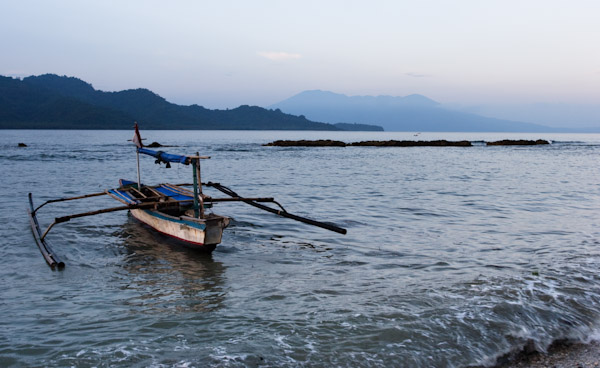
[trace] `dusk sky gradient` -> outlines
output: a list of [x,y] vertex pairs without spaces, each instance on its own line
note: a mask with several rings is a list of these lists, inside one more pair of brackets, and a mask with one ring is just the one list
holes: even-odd
[[417,93],[447,104],[468,104],[573,103],[598,105],[600,101],[600,1],[513,0],[491,1],[476,0],[372,1],[100,1],[64,0],[60,1],[0,0],[0,50],[0,75],[21,77],[49,73],[79,77],[101,90],[111,91],[142,87],[147,88],[177,104],[197,104],[210,108],[231,108],[243,104],[267,106],[305,90],[318,89],[351,95],[388,95],[401,96]]

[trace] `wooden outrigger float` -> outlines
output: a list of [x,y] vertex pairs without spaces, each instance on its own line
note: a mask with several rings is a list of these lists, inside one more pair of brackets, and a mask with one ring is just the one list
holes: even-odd
[[[34,208],[32,194],[29,192],[29,207],[28,212],[34,238],[45,260],[52,269],[66,266],[54,252],[47,239],[47,235],[55,225],[77,218],[113,212],[129,210],[133,217],[157,231],[181,242],[186,246],[206,252],[212,252],[222,239],[223,230],[229,225],[229,217],[208,213],[204,209],[212,207],[214,203],[240,201],[271,213],[342,234],[346,234],[346,230],[334,225],[313,220],[289,213],[273,198],[244,198],[229,188],[217,183],[209,182],[201,183],[200,160],[211,158],[206,156],[192,155],[176,155],[144,148],[136,123],[133,141],[136,145],[137,169],[137,182],[120,179],[118,188],[80,196],[48,200],[39,206]],[[142,185],[140,178],[139,153],[156,157],[156,163],[166,163],[168,168],[172,162],[193,166],[193,184],[161,184],[152,186]],[[43,232],[37,218],[38,211],[47,204],[88,198],[107,195],[122,203],[121,206],[57,217]],[[229,196],[225,198],[213,198],[202,193],[203,186],[215,188]],[[278,209],[263,205],[264,201],[278,205]],[[187,189],[190,185],[194,190]]]

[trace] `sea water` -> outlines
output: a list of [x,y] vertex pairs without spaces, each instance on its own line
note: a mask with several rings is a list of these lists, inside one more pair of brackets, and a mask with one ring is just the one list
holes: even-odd
[[[0,366],[152,366],[156,367],[337,366],[461,367],[494,364],[499,357],[526,347],[544,351],[552,341],[567,339],[586,342],[598,337],[600,310],[600,175],[599,171],[600,135],[451,133],[326,132],[143,131],[141,136],[168,146],[168,152],[212,156],[202,162],[202,181],[220,182],[246,197],[275,197],[287,211],[349,229],[345,236],[276,216],[242,203],[220,203],[211,210],[233,219],[213,255],[198,254],[152,232],[123,211],[78,219],[55,226],[47,238],[66,264],[65,270],[53,271],[45,263],[31,235],[26,209],[29,191],[38,205],[49,199],[93,193],[117,186],[120,178],[136,180],[136,164],[131,131],[68,131],[0,130],[0,164],[2,172],[0,224],[0,281]],[[471,140],[474,147],[360,147],[286,148],[261,146],[275,139],[335,139],[348,142],[392,139]],[[192,182],[192,167],[155,165],[151,157],[141,157],[142,181],[147,184]],[[43,228],[58,216],[120,205],[107,197],[46,205],[37,215]],[[484,141],[543,138],[552,142],[544,146],[485,146]],[[206,194],[219,198],[222,194],[206,189]]]

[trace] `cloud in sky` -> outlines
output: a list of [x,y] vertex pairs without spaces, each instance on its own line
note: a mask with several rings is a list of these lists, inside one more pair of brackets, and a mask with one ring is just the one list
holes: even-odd
[[412,77],[420,78],[427,77],[431,77],[431,75],[427,74],[423,74],[412,72],[407,72],[409,73],[405,73],[405,75]]
[[258,55],[267,59],[275,61],[285,61],[289,60],[298,59],[302,57],[300,54],[295,53],[291,53],[279,51],[269,51],[267,52],[258,52]]

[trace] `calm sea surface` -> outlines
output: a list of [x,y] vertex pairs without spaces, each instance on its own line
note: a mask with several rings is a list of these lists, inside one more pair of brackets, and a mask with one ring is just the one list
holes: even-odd
[[[203,180],[219,182],[246,196],[273,196],[291,213],[335,223],[349,230],[345,236],[285,219],[243,204],[218,204],[213,211],[234,218],[214,254],[207,256],[182,249],[139,224],[125,212],[78,219],[56,226],[47,238],[67,265],[63,271],[52,271],[44,261],[31,235],[26,210],[29,191],[38,205],[47,199],[91,193],[117,186],[118,178],[135,179],[135,156],[130,131],[54,131],[0,130],[0,164],[2,171],[0,226],[0,367],[13,366],[293,367],[302,366],[385,367],[459,367],[494,364],[498,357],[528,345],[543,351],[555,339],[589,340],[600,337],[600,135],[445,133],[380,133],[193,131],[141,131],[147,141],[173,145],[169,152],[213,156],[203,163]],[[474,140],[471,148],[418,147],[414,148],[282,148],[261,146],[274,139],[318,139],[322,137],[350,142],[371,139]],[[40,223],[47,226],[55,216],[120,205],[107,197],[48,205],[38,212]],[[142,157],[142,181],[149,184],[191,182],[191,167],[160,168],[150,157]],[[503,139],[550,139],[552,145],[527,147],[487,147],[481,142]]]

